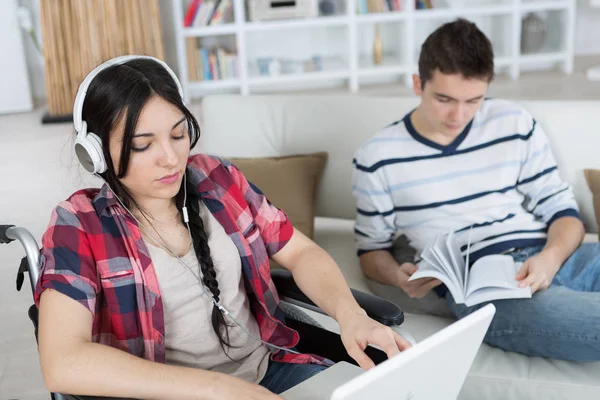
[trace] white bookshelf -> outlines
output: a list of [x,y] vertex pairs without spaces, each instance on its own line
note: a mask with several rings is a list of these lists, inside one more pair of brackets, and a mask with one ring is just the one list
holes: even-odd
[[[440,25],[461,16],[475,22],[491,39],[495,50],[497,72],[517,79],[522,72],[559,66],[565,74],[571,74],[573,70],[576,0],[468,0],[463,8],[445,6],[449,2],[443,0],[434,1],[435,9],[415,10],[414,1],[404,0],[403,11],[376,14],[357,14],[356,0],[340,0],[342,13],[308,19],[251,22],[246,20],[245,0],[233,0],[234,23],[206,27],[183,27],[186,0],[172,0],[179,76],[187,99],[215,92],[237,92],[245,95],[265,91],[344,85],[352,92],[358,92],[360,88],[373,83],[397,81],[409,85],[412,84],[411,74],[417,72],[418,53],[423,40]],[[238,58],[238,77],[235,79],[189,81],[186,45],[186,37],[217,42],[224,39],[235,43]],[[274,57],[310,58],[316,51],[324,60],[323,65],[331,64],[331,67],[324,67],[322,71],[282,74],[275,76],[257,74],[257,59],[269,55]],[[528,12],[535,12],[548,19],[548,41],[537,54],[520,54],[521,22]],[[374,26],[379,25],[384,46],[384,62],[375,66],[372,60],[372,49]],[[334,63],[324,61],[337,56]]]

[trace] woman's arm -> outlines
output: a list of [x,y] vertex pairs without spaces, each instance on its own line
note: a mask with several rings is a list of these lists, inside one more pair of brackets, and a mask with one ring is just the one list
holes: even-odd
[[342,339],[349,354],[353,358],[364,368],[371,368],[374,364],[363,351],[368,344],[374,344],[380,347],[390,357],[411,345],[389,328],[370,319],[360,307],[354,298],[339,268],[335,262],[325,251],[299,231],[295,230],[292,237],[284,247],[272,257],[273,260],[291,272],[300,289],[320,308],[339,323],[342,335]]
[[39,351],[42,370],[46,386],[52,392],[69,394],[148,399],[257,399],[272,400],[281,398],[261,387],[227,375],[198,369],[171,366],[145,360],[111,347],[91,342],[92,314],[78,302],[59,292],[49,289],[42,293],[40,301],[39,324]]

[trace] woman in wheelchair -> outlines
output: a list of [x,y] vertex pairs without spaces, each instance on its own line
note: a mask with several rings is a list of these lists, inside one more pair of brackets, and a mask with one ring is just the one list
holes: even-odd
[[340,325],[342,341],[349,355],[364,369],[374,365],[364,351],[368,344],[377,345],[391,357],[410,345],[391,329],[369,318],[354,299],[338,267],[329,255],[292,226],[285,213],[275,207],[229,162],[202,154],[190,155],[200,136],[199,124],[183,102],[182,89],[173,72],[164,63],[150,57],[130,56],[111,60],[92,71],[81,84],[74,106],[75,152],[85,169],[106,181],[100,189],[79,190],[56,207],[42,241],[41,272],[35,292],[35,301],[39,308],[39,352],[44,379],[51,392],[112,397],[190,399],[277,399],[279,394],[332,364],[321,356],[297,353],[298,333],[284,325],[278,298],[270,275],[269,258],[291,272],[301,290]]

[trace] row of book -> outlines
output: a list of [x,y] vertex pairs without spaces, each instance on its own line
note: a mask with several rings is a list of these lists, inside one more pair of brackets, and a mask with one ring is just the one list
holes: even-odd
[[233,12],[233,0],[190,0],[186,10],[183,23],[185,27],[192,27],[211,26],[233,22],[234,17]]
[[233,79],[239,77],[238,59],[237,55],[229,52],[223,48],[219,47],[215,48],[210,48],[200,47],[194,49],[194,54],[190,57],[188,54],[188,71],[190,81],[205,81],[229,79]]
[[359,14],[376,13],[388,12],[395,11],[401,11],[403,7],[402,6],[403,0],[358,0],[357,10]]
[[[403,11],[403,6],[404,0],[357,0],[357,10],[359,14],[393,12]],[[415,9],[429,9],[433,8],[431,0],[415,0]]]

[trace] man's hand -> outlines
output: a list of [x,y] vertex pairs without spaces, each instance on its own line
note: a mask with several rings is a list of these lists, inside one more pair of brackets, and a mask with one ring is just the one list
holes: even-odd
[[423,278],[408,282],[408,279],[419,269],[416,265],[409,263],[404,263],[398,268],[397,275],[397,284],[410,298],[422,298],[435,287],[441,284],[440,280],[433,278]]
[[532,294],[539,290],[543,290],[549,287],[555,275],[561,267],[561,263],[549,251],[542,251],[542,252],[527,259],[520,269],[519,273],[516,275],[516,279],[520,281],[519,286],[520,288],[531,286],[531,290]]
[[377,346],[387,354],[389,358],[412,346],[409,342],[392,329],[377,322],[367,316],[363,309],[347,311],[337,319],[340,326],[341,339],[348,353],[359,365],[362,369],[369,369],[375,366],[374,362],[365,354],[364,350],[369,344]]

